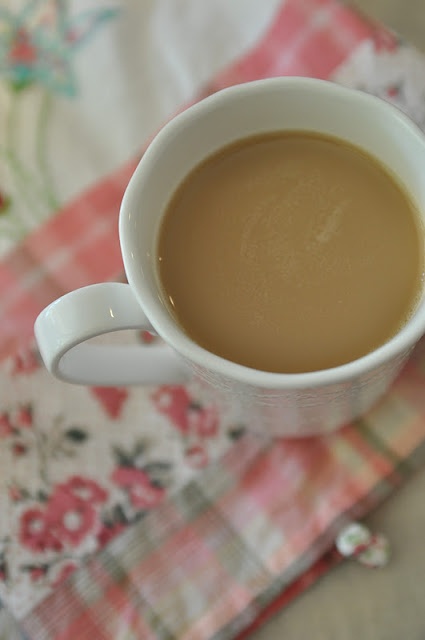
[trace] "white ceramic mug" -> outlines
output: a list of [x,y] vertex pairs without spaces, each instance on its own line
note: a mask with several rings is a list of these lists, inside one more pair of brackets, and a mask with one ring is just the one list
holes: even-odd
[[[165,208],[175,190],[191,169],[216,150],[240,138],[278,130],[308,130],[335,135],[359,146],[377,158],[397,176],[417,204],[425,223],[425,138],[419,129],[399,111],[380,99],[327,82],[304,78],[274,78],[236,86],[216,93],[178,115],[160,131],[142,158],[125,192],[119,220],[119,235],[128,284],[106,283],[90,286],[70,293],[55,301],[40,314],[35,325],[36,338],[46,366],[57,377],[75,383],[105,385],[152,384],[180,382],[191,374],[208,385],[217,402],[230,402],[239,406],[241,418],[249,426],[270,435],[305,435],[330,431],[366,412],[389,387],[413,347],[425,330],[425,303],[423,297],[415,314],[394,338],[373,352],[357,360],[332,369],[303,374],[278,374],[255,370],[226,360],[198,346],[179,327],[165,302],[159,285],[155,256],[158,231]],[[85,340],[100,334],[129,328],[145,329],[159,334],[166,343],[160,346],[139,346],[125,347],[85,344]]]

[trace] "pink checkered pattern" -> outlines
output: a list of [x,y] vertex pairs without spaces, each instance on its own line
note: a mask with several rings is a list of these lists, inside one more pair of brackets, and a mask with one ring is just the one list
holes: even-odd
[[[327,438],[268,442],[247,435],[220,461],[108,546],[24,620],[24,630],[35,640],[87,638],[110,640],[118,637],[151,639],[174,638],[201,640],[211,637],[227,639],[249,635],[269,615],[285,604],[341,559],[332,548],[335,535],[349,520],[361,517],[399,485],[407,474],[425,459],[425,402],[423,398],[425,347],[424,341],[393,389],[390,399],[370,412],[361,423],[349,426]],[[387,429],[388,403],[396,403],[405,416]]]
[[218,88],[266,77],[293,75],[313,77],[327,79],[338,65],[345,60],[361,41],[371,36],[372,28],[370,24],[337,2],[326,0],[301,0],[284,3],[280,13],[266,36],[259,46],[233,66],[223,72],[216,80]]
[[[266,442],[247,435],[237,443],[217,466],[212,466],[106,547],[22,621],[23,631],[33,640],[112,640],[117,638],[153,640],[166,639],[203,640],[210,637],[225,640],[254,633],[258,625],[340,560],[333,548],[334,535],[349,519],[362,517],[397,486],[425,457],[425,342],[421,343],[388,397],[358,423],[321,439]],[[1,356],[13,351],[23,336],[29,338],[36,313],[58,294],[86,283],[120,276],[121,264],[116,235],[117,217],[121,195],[135,165],[133,161],[77,199],[33,235],[0,265],[0,286],[2,293],[0,332]],[[295,74],[328,78],[364,39],[381,40],[384,32],[334,0],[286,0],[267,33],[253,50],[210,82],[203,95],[232,84],[274,75]]]
[[118,214],[123,192],[135,167],[133,160],[118,172],[99,183],[64,208],[53,218],[33,233],[0,263],[0,359],[14,353],[18,346],[32,337],[34,320],[43,307],[67,291],[92,283],[117,277],[123,269],[117,232]]

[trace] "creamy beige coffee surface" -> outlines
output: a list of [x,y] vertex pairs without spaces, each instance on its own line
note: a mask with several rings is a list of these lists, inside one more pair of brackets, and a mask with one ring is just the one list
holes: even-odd
[[232,361],[260,370],[287,373],[315,371],[346,363],[366,354],[391,338],[406,321],[414,309],[422,289],[423,259],[423,232],[415,208],[406,193],[378,162],[356,148],[334,138],[303,132],[282,132],[244,140],[222,149],[193,170],[180,186],[169,204],[161,226],[157,252],[159,276],[164,294],[182,328],[197,343],[212,352]]

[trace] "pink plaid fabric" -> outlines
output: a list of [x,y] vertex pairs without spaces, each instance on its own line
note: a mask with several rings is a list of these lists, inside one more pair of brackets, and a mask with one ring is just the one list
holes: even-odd
[[195,640],[210,638],[231,638],[254,631],[258,619],[262,620],[278,606],[282,606],[339,560],[332,548],[335,535],[350,519],[361,517],[388,495],[425,456],[424,437],[425,402],[421,399],[423,383],[424,347],[423,342],[392,392],[390,404],[405,412],[405,420],[398,419],[387,429],[389,404],[380,405],[360,423],[325,438],[267,442],[246,436],[216,466],[212,466],[175,496],[113,542],[25,619],[24,628],[30,637],[39,640],[85,638],[111,640],[125,633],[127,638],[188,638]]
[[[425,402],[422,391],[425,380],[425,342],[421,343],[388,397],[359,422],[324,438],[268,442],[245,435],[218,464],[212,466],[106,547],[21,621],[24,634],[34,640],[112,640],[116,638],[203,640],[210,637],[226,640],[252,633],[261,622],[340,560],[332,546],[336,533],[349,519],[362,517],[391,492],[425,457]],[[30,336],[36,312],[60,293],[91,282],[121,277],[121,261],[116,234],[117,216],[122,192],[136,164],[132,162],[78,198],[32,236],[0,265],[1,312],[0,353],[5,357]],[[275,75],[292,74],[329,78],[363,41],[393,41],[392,36],[333,0],[286,0],[270,28],[254,49],[211,81],[201,97],[231,84]]]
[[2,293],[0,308],[0,359],[13,354],[17,347],[32,337],[35,318],[44,306],[67,291],[92,283],[117,277],[123,269],[117,232],[118,213],[123,192],[137,163],[131,162],[118,172],[99,183],[60,211],[57,215],[35,231],[0,264],[0,289]]

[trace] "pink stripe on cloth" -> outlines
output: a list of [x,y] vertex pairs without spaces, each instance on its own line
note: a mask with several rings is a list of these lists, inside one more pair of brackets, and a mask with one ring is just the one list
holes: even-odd
[[255,80],[260,78],[289,75],[298,75],[327,79],[333,71],[363,40],[371,37],[374,27],[351,10],[334,0],[290,0],[285,2],[267,34],[253,50],[234,65],[218,75],[213,84],[215,90],[234,84]]
[[[276,441],[262,451],[241,474],[232,474],[231,488],[222,496],[209,494],[211,500],[215,500],[226,521],[241,537],[257,556],[261,554],[249,529],[255,514],[260,515],[264,532],[264,545],[268,550],[263,559],[264,567],[274,575],[288,570],[296,557],[302,556],[315,542],[319,533],[327,530],[338,515],[350,509],[352,505],[362,501],[381,478],[391,475],[394,465],[380,452],[363,440],[361,455],[356,449],[355,429],[348,427],[332,437],[317,439],[296,439]],[[326,496],[326,500],[316,501],[319,495]],[[380,459],[379,472],[375,465],[376,459]],[[271,551],[271,544],[275,544],[275,551]],[[280,542],[278,532],[282,532]]]
[[118,213],[125,188],[136,166],[135,161],[131,161],[117,172],[98,183],[64,208],[54,217],[34,232],[0,264],[0,289],[2,293],[0,304],[0,359],[12,354],[22,344],[32,337],[33,322],[41,309],[57,297],[70,290],[99,281],[116,278],[123,269],[118,237]]

